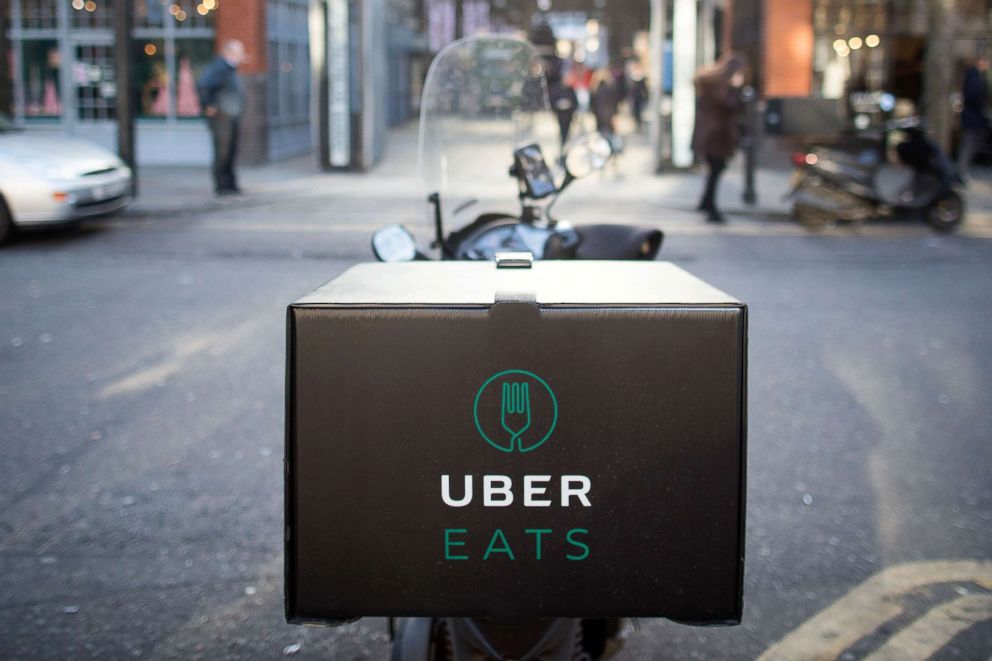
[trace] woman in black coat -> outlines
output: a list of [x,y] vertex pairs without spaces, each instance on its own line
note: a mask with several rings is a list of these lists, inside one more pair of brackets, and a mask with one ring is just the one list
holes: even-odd
[[697,210],[706,212],[708,221],[721,223],[725,220],[716,207],[717,185],[728,161],[737,149],[741,135],[739,116],[744,107],[741,98],[746,63],[742,56],[729,51],[713,64],[698,71],[694,80],[696,95],[695,125],[692,140],[692,146],[698,161],[707,163],[708,175],[703,195]]

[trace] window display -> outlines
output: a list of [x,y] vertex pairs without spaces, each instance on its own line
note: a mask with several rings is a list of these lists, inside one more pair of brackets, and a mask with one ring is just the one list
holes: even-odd
[[[115,47],[109,28],[113,25],[112,1],[104,0],[15,0],[11,2],[10,59],[16,72],[16,116],[26,119],[74,117],[82,122],[96,122],[115,119],[117,87],[114,59]],[[202,117],[195,80],[214,55],[214,26],[219,0],[134,0],[134,31],[130,49],[134,64],[134,101],[138,116],[144,119],[170,120]]]
[[201,108],[196,89],[196,80],[202,71],[210,62],[213,56],[213,39],[175,39],[171,48],[166,40],[156,39],[135,39],[133,45],[136,67],[136,96],[139,115],[143,117],[164,118],[171,116],[179,118],[201,117]]
[[24,115],[32,117],[59,117],[62,113],[62,99],[59,75],[60,63],[60,54],[57,41],[48,39],[42,40],[25,40],[22,44],[21,56],[22,62],[21,66]]

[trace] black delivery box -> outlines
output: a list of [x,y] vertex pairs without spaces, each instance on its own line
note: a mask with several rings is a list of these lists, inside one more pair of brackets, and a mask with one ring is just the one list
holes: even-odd
[[695,624],[738,624],[743,608],[747,307],[668,262],[522,262],[525,268],[502,268],[491,262],[422,262],[358,265],[289,307],[286,472],[286,619],[298,623],[332,623],[359,616],[587,617],[658,616]]

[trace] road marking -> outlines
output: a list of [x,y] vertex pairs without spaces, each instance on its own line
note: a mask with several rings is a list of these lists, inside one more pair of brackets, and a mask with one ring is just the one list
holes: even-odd
[[197,337],[188,339],[175,345],[167,358],[154,365],[137,370],[108,384],[101,389],[98,396],[101,400],[124,394],[131,394],[148,389],[166,380],[183,369],[190,358],[209,347],[211,343],[211,339],[204,337]]
[[890,567],[873,576],[809,620],[768,649],[759,657],[759,661],[792,661],[796,659],[824,660],[835,659],[845,650],[904,612],[898,597],[929,584],[973,582],[992,590],[992,561],[931,561],[907,563]]
[[97,395],[101,400],[123,395],[131,395],[165,383],[168,379],[184,370],[191,364],[205,355],[218,355],[237,346],[237,337],[242,337],[254,331],[258,325],[259,319],[249,319],[244,322],[218,330],[192,330],[177,337],[172,338],[159,361],[147,367],[142,367],[110,382],[101,389]]
[[973,625],[988,619],[992,619],[992,594],[983,594],[965,596],[935,607],[894,636],[882,647],[868,657],[865,661],[903,661],[907,659],[922,659],[929,658],[960,633]]

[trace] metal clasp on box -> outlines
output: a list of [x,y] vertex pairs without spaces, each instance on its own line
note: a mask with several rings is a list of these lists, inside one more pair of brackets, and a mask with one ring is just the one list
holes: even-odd
[[534,258],[533,253],[529,252],[497,252],[494,257],[497,268],[531,268],[533,264]]

